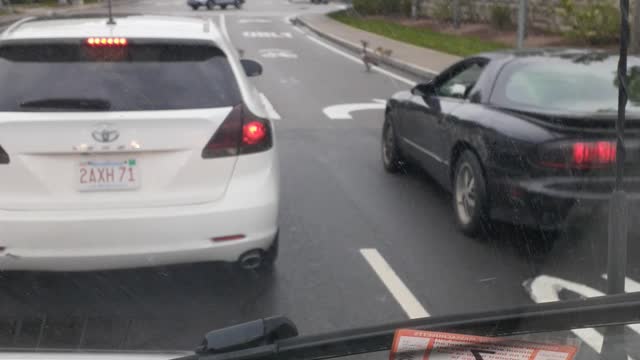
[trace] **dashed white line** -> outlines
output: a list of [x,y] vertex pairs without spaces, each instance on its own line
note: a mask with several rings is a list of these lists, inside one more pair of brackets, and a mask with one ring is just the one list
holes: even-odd
[[[363,64],[362,60],[356,57],[323,42],[310,35],[307,35],[307,38],[331,51],[357,63]],[[405,83],[411,86],[415,86],[416,82],[383,69],[377,66],[373,66],[372,69],[373,70]]]
[[281,120],[281,116],[280,116],[266,96],[262,93],[259,94],[259,95],[264,105],[269,117],[273,120]]
[[429,317],[430,315],[420,303],[377,250],[371,248],[369,249],[359,249],[362,255],[405,312],[410,319]]

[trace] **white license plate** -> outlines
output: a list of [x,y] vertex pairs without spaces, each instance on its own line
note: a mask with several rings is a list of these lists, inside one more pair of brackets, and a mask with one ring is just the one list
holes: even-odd
[[116,190],[130,190],[137,189],[140,185],[139,169],[136,159],[125,159],[123,160],[97,160],[83,161],[79,163],[78,172],[76,177],[77,187],[79,191],[93,191]]

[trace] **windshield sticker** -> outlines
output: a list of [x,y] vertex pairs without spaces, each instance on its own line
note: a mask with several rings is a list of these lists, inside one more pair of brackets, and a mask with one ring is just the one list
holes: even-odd
[[553,345],[499,338],[493,338],[447,333],[402,329],[396,331],[390,355],[389,360],[508,360],[572,360],[577,351],[577,347],[568,345]]

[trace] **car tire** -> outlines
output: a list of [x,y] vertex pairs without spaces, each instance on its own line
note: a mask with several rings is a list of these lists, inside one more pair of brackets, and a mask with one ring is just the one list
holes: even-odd
[[390,173],[396,173],[403,167],[403,160],[397,141],[397,137],[391,120],[387,113],[383,126],[381,144],[383,168]]
[[191,5],[191,8],[195,11],[197,11],[199,8],[199,6],[197,5]]
[[215,5],[212,1],[208,1],[206,4],[206,6],[208,10],[212,10],[213,9]]
[[241,9],[242,7],[242,2],[240,0],[236,0],[234,4],[235,8],[237,9]]
[[465,234],[469,236],[477,236],[481,230],[486,230],[489,224],[488,213],[488,203],[486,187],[486,181],[483,169],[479,159],[471,150],[464,150],[455,163],[452,184],[452,201],[456,222],[460,230]]
[[224,4],[220,5],[220,6],[222,10],[226,10],[227,6],[227,4]]

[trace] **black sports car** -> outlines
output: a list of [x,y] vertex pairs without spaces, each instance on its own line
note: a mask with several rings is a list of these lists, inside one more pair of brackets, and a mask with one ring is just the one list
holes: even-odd
[[[388,102],[382,136],[382,156],[385,169],[391,173],[400,170],[405,162],[417,163],[453,194],[453,204],[456,220],[463,232],[472,235],[491,219],[546,228],[558,228],[572,212],[587,213],[597,210],[609,200],[614,184],[614,165],[616,157],[615,126],[618,99],[617,56],[591,50],[549,50],[543,49],[486,53],[464,59],[441,73],[430,82],[418,85],[411,90],[397,93]],[[625,189],[634,196],[640,192],[640,120],[640,75],[640,57],[629,57],[629,93],[625,173]]]

